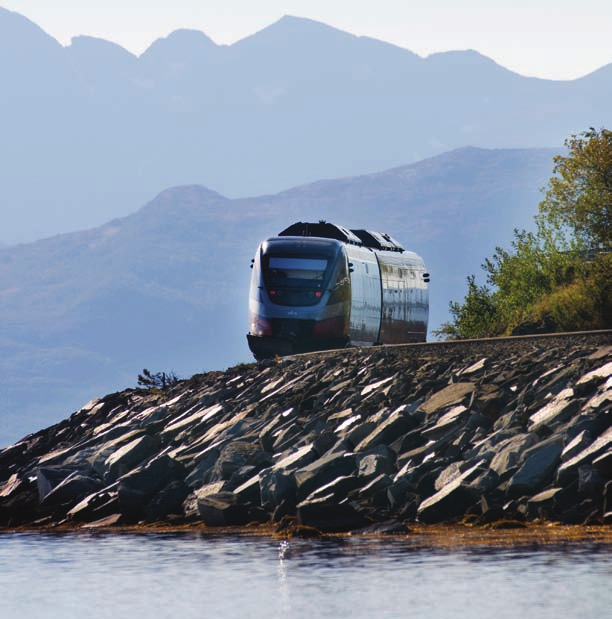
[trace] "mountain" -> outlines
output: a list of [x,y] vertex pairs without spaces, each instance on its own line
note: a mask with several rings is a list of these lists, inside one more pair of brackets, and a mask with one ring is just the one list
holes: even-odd
[[15,243],[97,226],[114,217],[123,217],[167,186],[202,184],[230,197],[262,195],[325,178],[338,178],[388,169],[468,145],[489,148],[559,147],[566,136],[590,127],[609,126],[612,115],[612,83],[609,66],[579,80],[563,82],[528,78],[515,74],[475,51],[448,52],[423,58],[407,50],[366,37],[358,37],[314,21],[289,16],[232,45],[217,45],[202,32],[182,29],[154,42],[139,58],[116,45],[90,37],[77,37],[65,48],[25,17],[0,8],[0,80],[3,85],[0,159],[3,225],[0,240]]
[[0,250],[0,415],[3,421],[0,445],[61,418],[97,394],[133,385],[142,369],[175,372],[182,376],[252,360],[246,344],[249,263],[259,241],[275,234],[293,222],[324,219],[353,227],[362,227],[387,232],[424,257],[431,275],[431,329],[447,319],[448,301],[463,299],[466,275],[480,272],[479,266],[498,244],[508,244],[514,227],[528,227],[538,204],[539,190],[550,176],[554,151],[545,149],[492,150],[465,148],[375,174],[315,182],[276,194],[232,200],[199,185],[168,188],[137,212],[94,229],[62,235]]

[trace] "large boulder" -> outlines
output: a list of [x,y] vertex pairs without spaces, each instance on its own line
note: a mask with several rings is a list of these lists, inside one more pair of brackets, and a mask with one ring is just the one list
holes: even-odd
[[121,511],[128,519],[137,520],[143,518],[145,514],[145,508],[154,496],[171,482],[183,480],[185,476],[184,466],[169,456],[164,454],[155,458],[146,464],[138,468],[119,479],[118,494]]
[[339,503],[324,499],[307,500],[299,504],[297,508],[297,521],[300,525],[312,527],[322,532],[346,532],[364,527],[368,522],[366,518],[361,514],[349,502]]
[[557,466],[559,462],[563,447],[560,439],[553,439],[539,444],[527,450],[524,455],[524,461],[518,470],[511,478],[508,483],[507,492],[509,498],[517,498],[524,495],[531,495],[543,489],[545,485],[552,481]]
[[482,463],[478,463],[444,486],[444,487],[435,494],[422,502],[418,507],[417,516],[420,521],[426,523],[434,523],[454,520],[464,515],[467,509],[478,502],[479,496],[474,490],[469,487],[469,482],[482,471]]
[[249,510],[247,505],[241,501],[239,497],[232,492],[226,491],[211,494],[198,498],[197,504],[199,513],[202,520],[206,526],[214,527],[231,526],[238,526],[247,524],[250,520]]
[[297,497],[298,501],[304,500],[316,489],[330,482],[339,477],[351,475],[356,472],[357,466],[357,459],[354,453],[331,453],[294,472],[297,486]]

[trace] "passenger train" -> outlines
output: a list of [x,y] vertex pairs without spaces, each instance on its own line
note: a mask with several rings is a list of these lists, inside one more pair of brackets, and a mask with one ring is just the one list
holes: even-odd
[[250,329],[247,337],[249,347],[256,359],[350,346],[422,342],[426,340],[428,317],[428,275],[423,260],[416,253],[406,250],[389,235],[367,230],[352,230],[320,220],[316,223],[298,222],[260,244],[251,263],[252,272],[249,302]]

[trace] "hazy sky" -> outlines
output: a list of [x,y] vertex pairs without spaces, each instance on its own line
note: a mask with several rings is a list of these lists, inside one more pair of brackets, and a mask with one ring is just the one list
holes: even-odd
[[315,19],[351,33],[370,36],[393,43],[424,56],[433,52],[468,48],[475,49],[506,67],[522,74],[555,79],[569,79],[586,74],[612,61],[612,0],[0,0],[0,6],[25,15],[62,43],[67,45],[73,35],[87,34],[113,41],[139,55],[156,39],[178,28],[191,28],[203,31],[218,44],[231,43],[264,28],[286,14]]

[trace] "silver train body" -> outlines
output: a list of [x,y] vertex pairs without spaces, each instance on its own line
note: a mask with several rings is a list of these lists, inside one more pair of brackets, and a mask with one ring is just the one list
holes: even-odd
[[310,223],[298,222],[274,237],[261,242],[253,259],[249,303],[250,330],[247,336],[249,347],[256,359],[356,345],[394,344],[426,341],[428,320],[428,287],[429,277],[422,259],[415,252],[407,251],[388,235],[366,230],[352,230],[326,222]]

